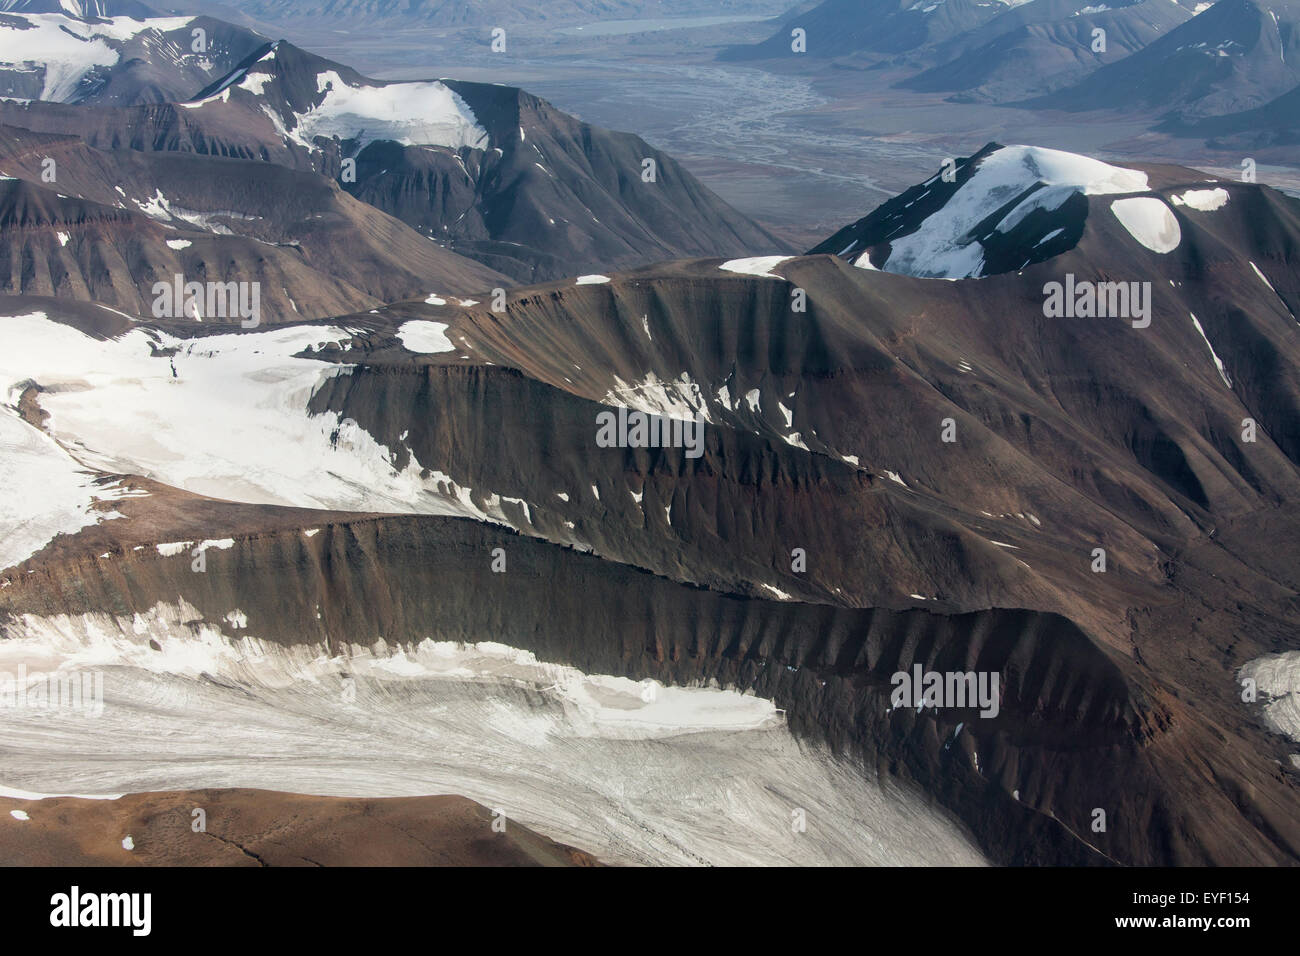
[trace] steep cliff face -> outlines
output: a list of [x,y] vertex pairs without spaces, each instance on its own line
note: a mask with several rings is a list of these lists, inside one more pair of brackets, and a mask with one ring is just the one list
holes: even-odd
[[[787,710],[791,727],[890,773],[921,784],[960,818],[994,859],[1012,863],[1278,863],[1293,856],[1288,810],[1295,786],[1267,771],[1269,761],[1232,737],[1209,733],[1209,721],[1176,701],[1131,663],[1103,651],[1072,623],[1056,615],[1024,610],[991,610],[961,614],[845,608],[755,599],[698,588],[463,518],[389,517],[343,520],[282,509],[252,509],[190,501],[164,520],[168,537],[223,525],[234,536],[232,544],[209,548],[199,573],[188,550],[164,555],[152,543],[137,550],[134,541],[163,531],[148,498],[124,503],[127,519],[98,525],[6,575],[1,597],[7,637],[24,633],[24,615],[70,615],[63,627],[75,634],[82,613],[96,630],[138,643],[174,639],[173,629],[150,631],[158,604],[183,608],[191,624],[284,644],[336,646],[343,634],[351,644],[495,640],[595,672],[682,683],[716,680],[770,697]],[[994,671],[1004,676],[997,716],[981,718],[978,708],[901,709],[891,705],[891,674],[922,670]],[[1106,833],[1091,830],[1097,808],[1107,812]],[[282,529],[245,534],[238,528],[253,525]],[[491,570],[498,553],[505,556],[505,572]]]

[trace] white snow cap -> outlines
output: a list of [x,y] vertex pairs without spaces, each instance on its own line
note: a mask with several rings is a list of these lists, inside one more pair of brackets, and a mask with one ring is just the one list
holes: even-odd
[[889,272],[928,278],[958,279],[981,276],[984,268],[984,248],[971,234],[981,222],[1018,197],[1035,190],[1007,212],[995,228],[999,232],[1008,232],[1035,209],[1057,210],[1073,194],[1097,195],[1142,192],[1148,190],[1147,174],[1067,152],[1030,146],[1002,146],[976,162],[975,170],[939,210],[927,217],[916,232],[891,240],[891,252],[884,264],[859,256],[856,264]]

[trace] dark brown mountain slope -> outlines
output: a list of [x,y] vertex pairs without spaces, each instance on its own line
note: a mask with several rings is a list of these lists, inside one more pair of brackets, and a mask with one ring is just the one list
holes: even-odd
[[[5,574],[0,603],[10,615],[112,611],[127,635],[135,611],[181,598],[215,627],[232,605],[248,612],[248,634],[280,642],[494,640],[593,672],[681,681],[713,678],[774,698],[794,727],[923,786],[969,827],[994,860],[1019,863],[1295,863],[1300,856],[1294,743],[1269,732],[1258,705],[1241,701],[1238,669],[1263,655],[1300,649],[1295,500],[1300,493],[1296,306],[1300,304],[1300,217],[1296,203],[1265,187],[1209,182],[1192,170],[1152,169],[1144,190],[1079,196],[1076,239],[1056,257],[960,282],[892,275],[821,255],[783,261],[666,263],[592,283],[558,282],[511,291],[505,307],[410,302],[340,320],[348,337],[316,358],[351,366],[347,375],[321,376],[309,409],[349,421],[385,449],[391,469],[422,481],[419,507],[442,501],[496,515],[490,522],[420,516],[315,516],[310,539],[285,511],[200,501],[173,508],[163,494],[113,504],[127,516],[63,538]],[[890,675],[918,663],[929,669],[997,671],[1005,685],[1000,714],[890,708]],[[616,405],[706,417],[702,449],[600,447],[596,415]],[[1150,320],[1045,315],[1045,286],[1074,279],[1150,282]],[[144,545],[199,536],[234,538],[202,575]],[[434,323],[450,349],[411,352],[412,322]],[[1158,252],[1144,222],[1166,222],[1175,222],[1178,241]],[[491,573],[493,548],[509,553],[510,571]]]

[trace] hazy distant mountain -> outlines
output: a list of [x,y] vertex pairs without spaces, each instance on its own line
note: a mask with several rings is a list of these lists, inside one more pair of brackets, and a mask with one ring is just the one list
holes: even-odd
[[788,17],[768,40],[749,46],[732,47],[722,53],[722,59],[735,60],[793,57],[791,32],[798,27],[806,32],[807,56],[817,60],[861,53],[893,54],[904,53],[926,45],[938,43],[976,28],[1025,0],[825,0],[814,8]]
[[1275,146],[1286,146],[1300,143],[1300,86],[1260,107],[1224,116],[1213,116],[1191,122],[1172,119],[1158,128],[1177,136],[1205,138],[1212,147],[1224,149],[1263,149]]
[[1149,46],[1118,62],[1103,67],[1079,83],[1025,104],[1032,107],[1068,110],[1149,110],[1173,114],[1188,120],[1243,111],[1262,106],[1300,83],[1300,0],[1220,0],[1215,5],[1152,42]]
[[635,19],[661,17],[704,16],[733,14],[778,13],[789,6],[782,0],[224,0],[225,6],[237,9],[260,21],[273,24],[300,23],[321,23],[377,26],[381,24],[441,27],[496,26],[527,22]]
[[[1123,59],[1192,17],[1192,12],[1168,0],[1140,0],[1130,3],[1098,4],[1093,0],[1036,0],[1012,8],[979,27],[939,44],[928,56],[940,64],[898,84],[905,88],[930,92],[953,92],[953,101],[1007,101],[1045,93],[1077,81],[1099,67]],[[1094,30],[1105,30],[1105,51],[1094,51]]]

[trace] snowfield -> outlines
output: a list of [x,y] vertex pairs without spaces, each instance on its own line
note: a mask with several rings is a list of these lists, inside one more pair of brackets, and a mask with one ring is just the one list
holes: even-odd
[[403,145],[430,145],[454,148],[481,148],[487,145],[488,135],[464,100],[448,87],[438,81],[351,86],[333,70],[317,75],[318,92],[325,95],[324,101],[308,113],[297,114],[299,134],[310,140],[316,135],[344,139],[357,138],[362,146],[374,140],[393,140]]
[[[247,637],[233,642],[205,625],[191,635],[194,608],[161,604],[136,618],[95,615],[25,619],[23,636],[0,642],[0,669],[69,673],[106,668],[104,712],[93,721],[71,711],[0,710],[0,779],[10,790],[110,794],[195,787],[249,787],[335,795],[392,796],[455,792],[504,811],[508,817],[612,863],[686,865],[982,865],[983,857],[960,830],[920,796],[893,783],[877,784],[821,746],[795,740],[772,701],[716,687],[674,687],[582,672],[497,643],[465,645],[431,639],[409,648],[347,646],[339,657],[318,648],[276,646]],[[790,826],[796,808],[805,811],[806,833]],[[351,674],[355,700],[345,697],[344,673]]]
[[[491,494],[477,496],[439,471],[425,469],[411,454],[399,469],[397,451],[381,445],[355,423],[332,413],[311,416],[307,410],[311,396],[328,377],[350,373],[350,367],[307,357],[327,343],[347,341],[350,332],[333,326],[295,326],[183,340],[152,329],[134,328],[117,338],[101,341],[38,313],[0,318],[0,384],[12,394],[18,384],[31,379],[52,390],[40,395],[48,432],[63,448],[74,447],[83,465],[112,472],[147,476],[181,489],[231,501],[342,510],[457,515],[513,526],[502,503],[512,503],[530,520],[528,503]],[[415,329],[416,344],[436,346],[431,330]]]
[[[79,464],[52,439],[20,418],[11,407],[0,408],[0,460],[4,465],[5,493],[0,500],[0,570],[24,561],[59,534],[72,534],[102,519],[117,517],[111,512],[98,512],[93,508],[97,501],[114,500],[114,492],[93,485],[94,474]],[[18,400],[10,382],[10,403]]]

